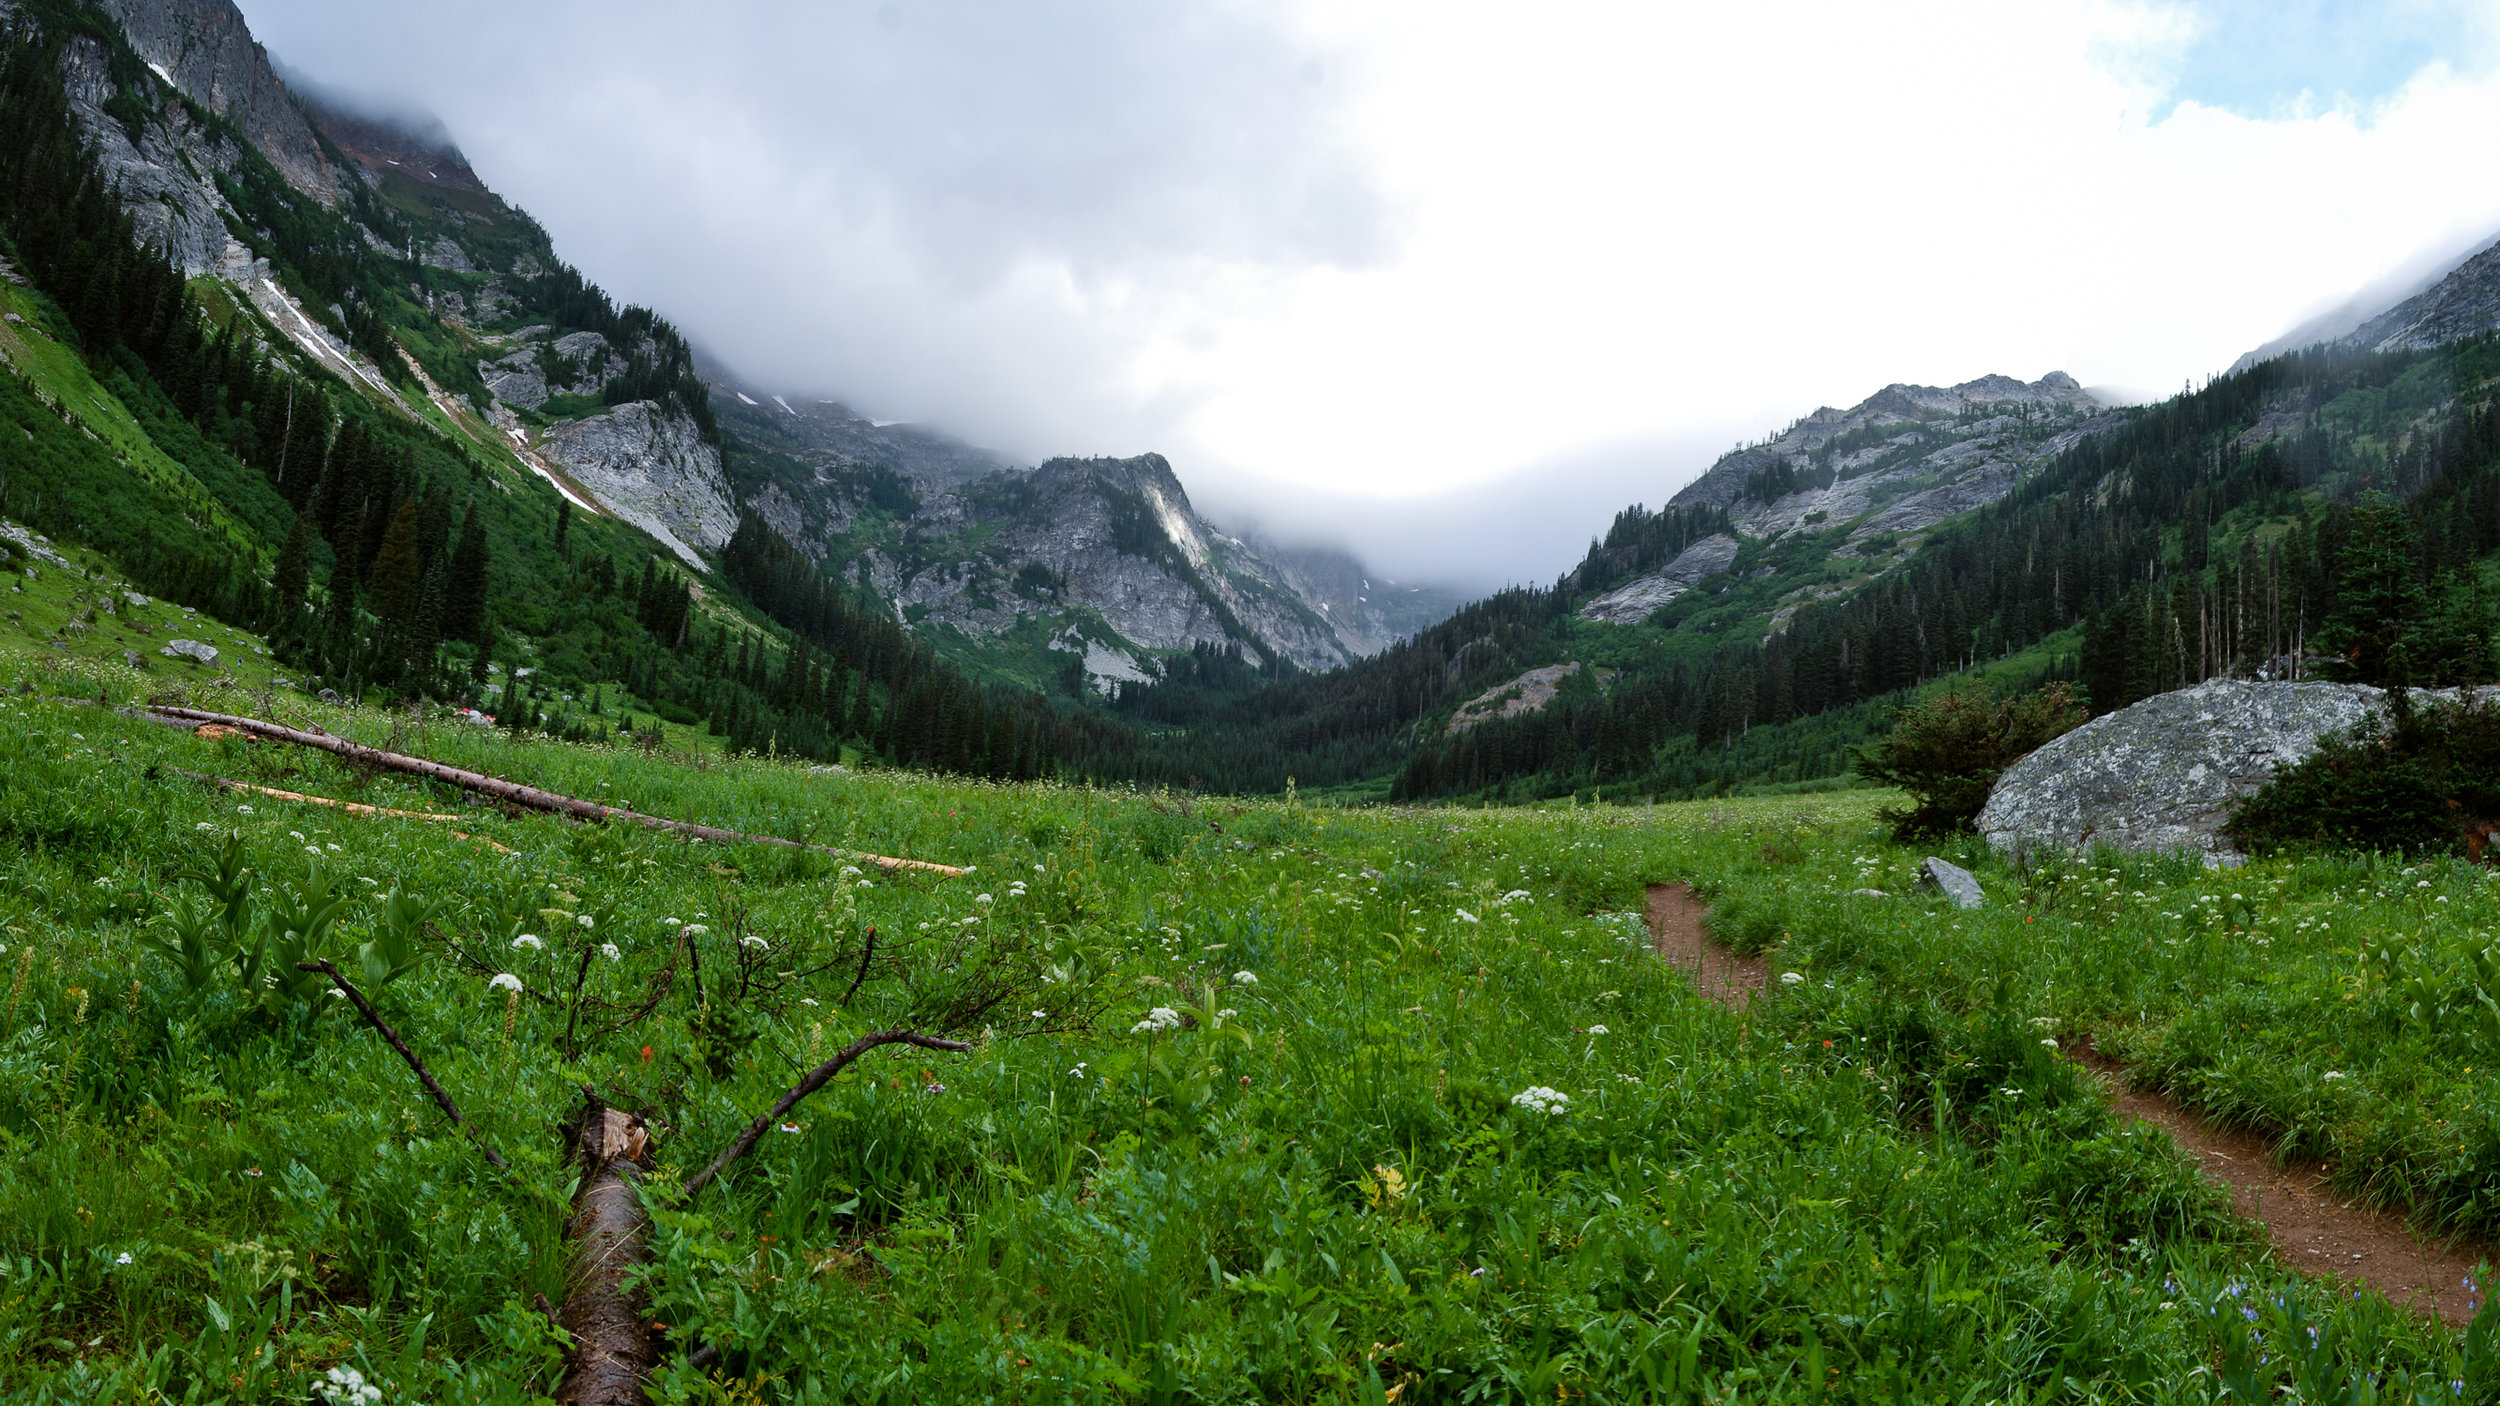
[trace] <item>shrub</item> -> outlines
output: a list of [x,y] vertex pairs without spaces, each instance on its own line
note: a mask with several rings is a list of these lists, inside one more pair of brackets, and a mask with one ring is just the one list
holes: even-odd
[[2025,755],[2084,721],[2085,711],[2062,681],[2016,698],[2000,699],[1950,692],[1902,711],[1888,736],[1855,752],[1859,774],[1907,790],[1915,803],[1907,810],[1887,809],[1879,813],[1902,841],[1969,829],[2001,771]]
[[2468,697],[2418,710],[2405,692],[2390,692],[2389,718],[2367,717],[2347,734],[2325,738],[2314,755],[2278,773],[2233,811],[2226,833],[2260,853],[2297,845],[2420,853],[2462,852],[2479,861],[2500,814],[2500,707],[2487,697]]

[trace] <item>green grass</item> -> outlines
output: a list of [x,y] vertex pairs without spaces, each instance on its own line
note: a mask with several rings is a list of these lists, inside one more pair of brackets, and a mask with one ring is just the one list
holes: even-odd
[[[2359,1052],[2376,996],[2333,982],[2344,935],[2383,923],[2446,941],[2484,921],[2479,879],[2336,861],[2211,876],[2180,866],[2015,875],[1980,861],[1997,906],[1960,915],[1903,889],[1914,854],[1878,842],[1871,793],[1633,808],[1373,811],[966,783],[547,743],[378,712],[285,705],[335,731],[662,814],[975,867],[967,878],[851,876],[834,860],[501,816],[438,788],[352,775],[317,753],[193,736],[47,695],[138,684],[34,654],[15,666],[43,691],[0,700],[0,980],[0,1387],[12,1400],[300,1400],[329,1366],[355,1365],[397,1401],[525,1401],[552,1390],[555,1358],[529,1297],[560,1297],[566,1169],[553,1126],[587,1082],[648,1105],[661,1131],[656,1190],[677,1183],[823,1052],[941,999],[953,964],[996,946],[1046,957],[1028,1009],[993,1013],[972,1054],[877,1054],[804,1105],[721,1183],[659,1218],[654,1315],[722,1353],[708,1373],[672,1366],[662,1399],[762,1401],[1330,1401],[2215,1399],[2231,1375],[2320,1400],[2375,1372],[2381,1398],[2490,1399],[2489,1331],[2463,1339],[2366,1294],[2285,1273],[2163,1137],[2126,1126],[2045,1039],[2094,1028],[2219,1103],[2339,1040],[2337,1089],[2263,1105],[2342,1129],[2392,1060],[2464,1108],[2477,1084],[2393,1037]],[[499,1177],[439,1118],[393,1055],[343,1012],[260,1000],[223,977],[198,993],[138,936],[201,891],[179,875],[232,834],[274,887],[334,881],[349,898],[344,951],[377,933],[391,888],[439,903],[439,939],[377,1000],[515,1169]],[[1677,877],[1705,887],[1726,930],[1798,971],[1740,1016],[1698,996],[1641,941],[1642,885]],[[680,983],[652,1018],[565,1055],[560,995],[590,941],[592,992],[628,1005],[693,923],[709,1000]],[[762,974],[841,957],[872,923],[892,964],[844,1009],[847,965],[741,1002],[725,987],[742,951]],[[470,818],[456,825],[358,816],[202,788],[172,768]],[[2147,915],[2236,890],[2242,934]],[[450,943],[519,974],[534,998],[511,1002]],[[1134,1031],[1159,1006],[1198,1012],[1194,1029]],[[1518,1103],[1531,1087],[1563,1093],[1559,1114]],[[516,912],[548,946],[502,943]]]

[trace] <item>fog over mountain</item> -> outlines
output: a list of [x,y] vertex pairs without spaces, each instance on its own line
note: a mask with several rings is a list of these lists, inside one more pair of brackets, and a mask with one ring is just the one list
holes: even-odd
[[2500,226],[2500,191],[2452,178],[2500,115],[2483,10],[2433,5],[2385,27],[2211,0],[2148,7],[1943,5],[1897,14],[1802,1],[1715,12],[1595,3],[1557,6],[1533,22],[1464,6],[843,3],[714,5],[248,0],[252,30],[319,91],[435,114],[486,183],[538,216],[590,278],[661,310],[742,378],[944,430],[1017,460],[1163,452],[1217,517],[1329,540],[1449,581],[1550,580],[1616,506],[1662,501],[1727,447],[1897,382],[1938,385],[2063,367],[2086,385],[2166,393],[2363,286],[2412,281]]

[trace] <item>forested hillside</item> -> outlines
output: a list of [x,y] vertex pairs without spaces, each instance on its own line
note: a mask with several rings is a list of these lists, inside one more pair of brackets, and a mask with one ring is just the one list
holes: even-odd
[[[1908,692],[1962,675],[1976,688],[2078,677],[2099,711],[2229,672],[2285,678],[2317,669],[2357,499],[2376,492],[2398,502],[2420,549],[2398,545],[2422,610],[2414,677],[2424,683],[2489,675],[2492,619],[2480,566],[2500,540],[2500,436],[2491,399],[2500,353],[2488,339],[2415,354],[2313,352],[2284,356],[2132,414],[2078,441],[1996,503],[1937,525],[1911,553],[1853,589],[1780,616],[1773,603],[1839,556],[1847,526],[1740,544],[1728,565],[1631,628],[1586,618],[1583,604],[1729,527],[1723,508],[1627,510],[1577,569],[1549,588],[1518,590],[1476,605],[1383,655],[1331,674],[1273,685],[1215,667],[1121,695],[1124,713],[1189,735],[1175,747],[1205,774],[1254,789],[1354,783],[1395,769],[1394,797],[1688,794],[1743,785],[1799,784],[1844,773],[1850,749]],[[1540,710],[1453,726],[1456,707],[1536,668],[1584,661]]]
[[[0,470],[0,512],[42,534],[102,550],[134,585],[260,632],[303,689],[481,705],[510,725],[587,738],[697,724],[731,750],[775,750],[830,761],[861,754],[982,775],[1034,776],[1112,749],[1122,731],[1046,703],[981,687],[893,622],[816,577],[794,586],[760,525],[726,550],[712,590],[632,523],[600,511],[472,412],[481,302],[506,326],[529,320],[626,350],[595,404],[651,403],[719,437],[682,336],[650,309],[620,307],[562,263],[527,217],[492,201],[498,243],[477,237],[477,210],[455,227],[526,276],[450,271],[412,255],[459,210],[418,206],[409,190],[354,184],[335,210],[294,191],[253,148],[151,75],[108,20],[67,0],[21,7],[0,51],[0,239],[9,270],[0,407],[24,441]],[[336,308],[331,338],[358,360],[329,362],[318,333],[289,337],[225,280],[184,277],[164,250],[145,245],[79,131],[62,78],[64,53],[83,44],[110,55],[119,119],[141,129],[175,108],[223,144],[234,168],[216,179],[237,239],[287,283]],[[462,287],[471,318],[440,315]]]

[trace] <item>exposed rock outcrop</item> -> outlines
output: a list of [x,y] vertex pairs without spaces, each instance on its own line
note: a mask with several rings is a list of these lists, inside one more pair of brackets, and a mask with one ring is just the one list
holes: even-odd
[[[540,346],[546,327],[533,327],[516,334],[522,344],[499,359],[477,361],[479,375],[497,400],[536,411],[555,394],[599,396],[611,381],[625,374],[629,367],[598,332],[577,331]],[[556,367],[556,380],[549,380],[548,366]]]
[[704,566],[696,551],[722,547],[736,527],[736,514],[719,449],[703,440],[693,421],[682,413],[667,413],[655,402],[631,402],[606,413],[552,427],[537,444],[538,452],[595,496],[602,506],[651,533],[697,570]]
[[[714,411],[740,440],[763,452],[739,456],[740,497],[782,535],[839,574],[872,587],[914,625],[951,627],[975,638],[995,636],[1037,616],[1076,631],[1054,646],[1087,656],[1086,672],[1104,681],[1143,677],[1153,651],[1238,643],[1249,655],[1323,669],[1378,650],[1445,615],[1459,602],[1443,594],[1376,580],[1351,557],[1324,549],[1292,550],[1226,533],[1200,517],[1163,457],[1055,459],[1034,470],[920,426],[874,423],[836,402],[769,393],[707,369]],[[498,364],[525,376],[515,357]],[[1107,625],[1119,642],[1095,639]]]
[[120,22],[133,48],[163,78],[199,105],[231,123],[243,138],[257,148],[298,191],[331,205],[339,199],[341,174],[325,157],[309,121],[294,102],[231,0],[101,0],[101,8]]
[[1579,612],[1585,619],[1618,624],[1639,624],[1702,579],[1725,572],[1738,555],[1739,542],[1724,534],[1714,534],[1686,547],[1667,566],[1590,600]]
[[1981,833],[1998,851],[2079,850],[2098,845],[2141,851],[2189,850],[2221,856],[2237,852],[2220,830],[2234,804],[2264,785],[2278,767],[2295,763],[2314,753],[2322,737],[2350,728],[2382,705],[2382,690],[2360,685],[2220,680],[2147,699],[2086,723],[2027,756],[2003,773],[1976,822]]
[[139,240],[163,251],[192,278],[214,272],[230,240],[225,218],[228,206],[214,184],[214,174],[230,170],[241,155],[231,142],[211,136],[177,103],[168,103],[156,119],[141,126],[136,141],[123,123],[104,110],[115,91],[104,46],[92,37],[79,34],[63,48],[62,63],[65,88],[81,136],[93,147],[105,178],[128,205]]
[[[1445,733],[1452,736],[1484,722],[1542,711],[1557,696],[1565,680],[1579,673],[1584,666],[1577,661],[1531,669],[1478,695],[1455,710]],[[1599,678],[1602,683],[1614,671],[1600,670]]]
[[2031,383],[1996,374],[1947,388],[1894,384],[1849,410],[1819,409],[1764,444],[1730,453],[1670,501],[1677,506],[1727,508],[1741,535],[1770,540],[1803,530],[1824,531],[1847,524],[1852,544],[1885,534],[1913,533],[2006,496],[2026,469],[2054,456],[2100,425],[2101,408],[2078,383],[2060,371]]

